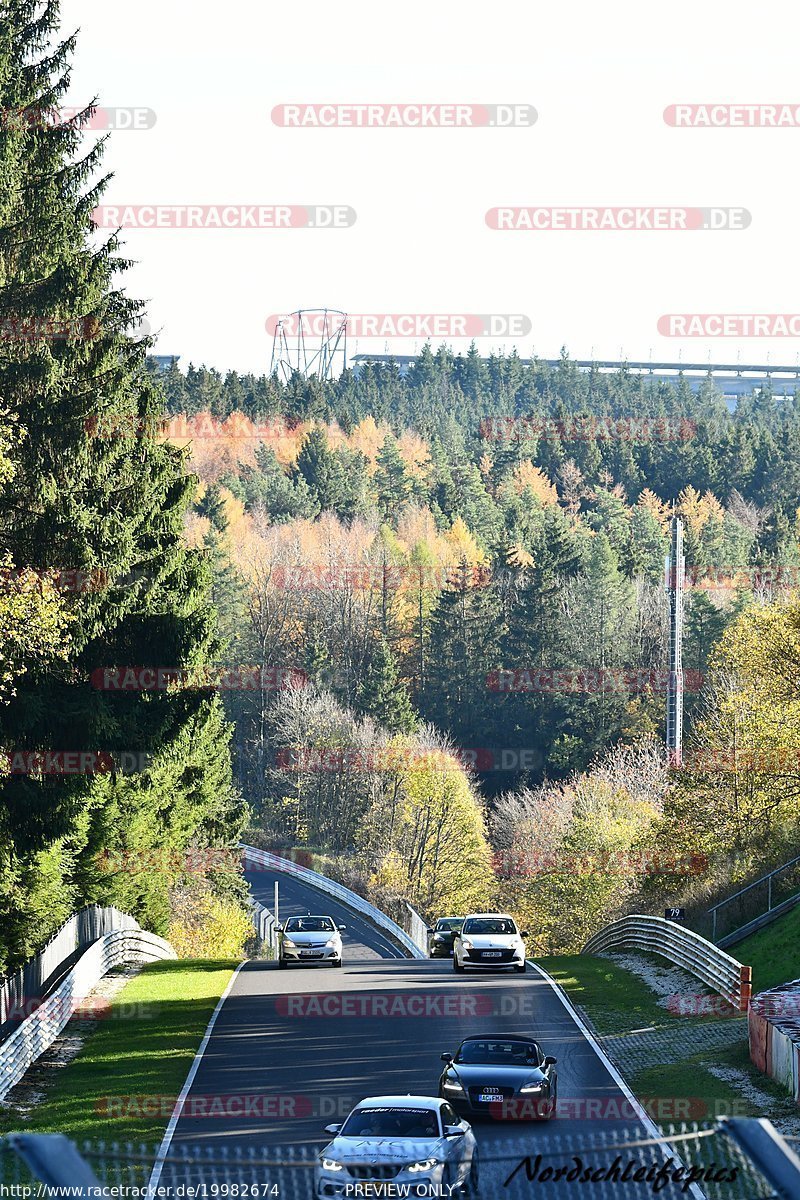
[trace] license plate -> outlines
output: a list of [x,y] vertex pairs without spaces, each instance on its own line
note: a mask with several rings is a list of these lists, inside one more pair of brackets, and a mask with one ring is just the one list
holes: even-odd
[[300,950],[300,956],[307,956],[311,957],[316,956],[318,952],[313,950],[303,949],[305,950]]
[[482,951],[482,956],[486,958],[493,958],[500,957],[502,952],[500,951]]
[[498,1102],[502,1101],[502,1095],[491,1093],[483,1093],[478,1096],[478,1101],[487,1103]]

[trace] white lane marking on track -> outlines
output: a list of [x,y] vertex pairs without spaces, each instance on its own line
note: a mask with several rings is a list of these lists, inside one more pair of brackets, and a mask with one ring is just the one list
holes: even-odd
[[[631,1104],[634,1111],[638,1114],[639,1118],[652,1137],[661,1139],[664,1135],[636,1098],[625,1080],[584,1022],[561,986],[542,968],[532,960],[527,960],[530,964],[551,987],[607,1070]],[[705,1196],[696,1183],[690,1185],[690,1193],[697,1200],[706,1200]],[[666,1153],[668,1144],[660,1143],[660,1148],[665,1157],[679,1157],[676,1152],[669,1147],[671,1154]]]
[[156,1157],[149,1181],[147,1195],[153,1196],[158,1185],[168,1150],[184,1104],[198,1070],[220,1012],[242,968],[248,960],[244,960],[236,967],[212,1014],[200,1045],[195,1055],[185,1082],[177,1100]]

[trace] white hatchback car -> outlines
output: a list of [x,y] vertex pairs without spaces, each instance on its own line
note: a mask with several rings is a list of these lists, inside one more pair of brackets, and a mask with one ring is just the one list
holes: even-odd
[[342,1125],[328,1125],[325,1130],[334,1137],[320,1153],[316,1182],[316,1196],[320,1198],[369,1196],[454,1197],[460,1193],[476,1194],[478,1186],[478,1160],[476,1140],[469,1123],[459,1117],[449,1103],[441,1098],[391,1095],[364,1099],[355,1107]]
[[491,913],[479,913],[466,916],[461,929],[454,941],[453,967],[456,972],[462,972],[468,967],[491,969],[512,967],[516,972],[524,973],[526,969],[526,949],[524,940],[528,935],[527,931],[520,932],[513,918],[507,914]]
[[325,915],[312,915],[307,915],[288,918],[279,932],[278,964],[281,969],[292,963],[326,963],[335,967],[341,967],[343,951],[341,933],[346,927],[335,923],[332,917]]

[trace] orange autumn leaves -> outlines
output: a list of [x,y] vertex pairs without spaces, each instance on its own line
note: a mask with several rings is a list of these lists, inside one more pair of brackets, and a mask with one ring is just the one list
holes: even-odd
[[[177,416],[170,419],[164,430],[164,436],[176,445],[190,448],[192,469],[204,483],[215,482],[228,471],[236,472],[243,465],[256,465],[255,453],[261,443],[271,448],[281,466],[290,466],[297,460],[304,438],[316,423],[309,421],[290,424],[283,418],[273,417],[255,422],[243,413],[236,412],[223,419],[217,418],[208,412],[201,412],[191,417]],[[362,453],[367,461],[370,475],[375,470],[377,457],[390,430],[387,425],[377,423],[373,417],[369,416],[360,421],[348,435],[335,423],[323,426],[332,449],[342,446]],[[425,441],[410,429],[397,438],[398,450],[411,477],[422,477],[431,458]]]

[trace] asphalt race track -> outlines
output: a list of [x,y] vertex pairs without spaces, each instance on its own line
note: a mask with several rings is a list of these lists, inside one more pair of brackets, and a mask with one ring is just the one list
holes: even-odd
[[[527,1181],[522,1170],[508,1189],[502,1183],[524,1155],[547,1155],[540,1167],[573,1167],[572,1156],[580,1150],[585,1166],[610,1167],[617,1153],[645,1164],[663,1163],[663,1154],[655,1145],[614,1152],[609,1142],[652,1137],[652,1128],[640,1122],[616,1080],[550,983],[531,968],[526,975],[468,973],[456,976],[449,960],[416,961],[403,958],[391,941],[356,914],[294,879],[280,876],[280,918],[300,912],[326,912],[348,927],[344,939],[345,961],[341,970],[317,965],[279,970],[276,963],[252,961],[242,967],[220,1012],[172,1134],[172,1148],[199,1144],[207,1154],[223,1146],[243,1147],[245,1153],[265,1154],[280,1147],[325,1144],[324,1125],[341,1121],[364,1096],[390,1093],[436,1095],[442,1050],[454,1051],[461,1037],[475,1032],[532,1033],[558,1061],[559,1116],[551,1122],[521,1123],[487,1119],[474,1124],[481,1154],[481,1196],[653,1196],[649,1182]],[[259,871],[247,873],[254,893],[262,902],[271,904],[275,875]],[[663,1198],[700,1194],[670,1182],[657,1193]]]

